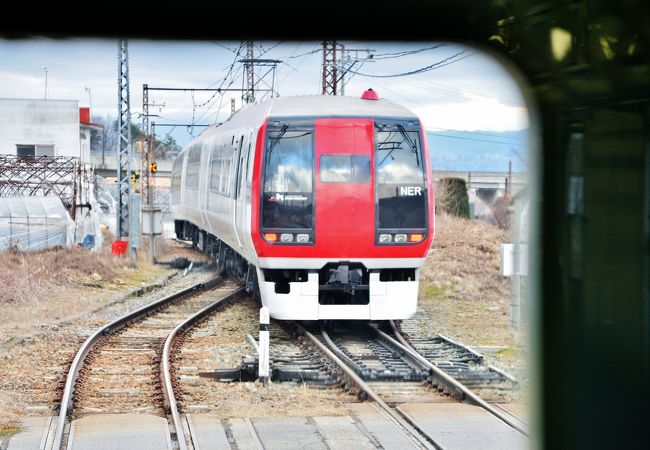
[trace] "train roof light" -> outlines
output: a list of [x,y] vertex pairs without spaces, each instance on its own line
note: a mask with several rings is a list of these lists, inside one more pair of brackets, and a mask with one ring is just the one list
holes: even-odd
[[368,100],[379,100],[379,97],[377,93],[371,88],[367,89],[369,90],[364,91],[364,92],[361,97],[361,99]]

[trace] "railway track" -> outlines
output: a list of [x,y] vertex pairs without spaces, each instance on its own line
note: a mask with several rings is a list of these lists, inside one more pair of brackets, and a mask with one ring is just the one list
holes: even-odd
[[[272,384],[267,390],[252,383],[245,384],[240,382],[254,382],[257,378],[256,342],[252,335],[257,335],[259,324],[257,320],[259,306],[252,298],[244,299],[194,325],[189,331],[180,333],[176,344],[180,346],[172,362],[178,381],[177,398],[181,414],[208,414],[224,419],[249,415],[260,416],[267,414],[299,413],[312,414],[316,410],[325,415],[335,414],[340,404],[350,400],[349,393],[339,387],[342,383],[341,372],[327,358],[306,339],[295,331],[295,327],[291,322],[272,321],[270,329],[270,360]],[[307,390],[305,384],[315,389]]]
[[170,358],[174,348],[174,340],[178,333],[212,311],[219,305],[241,294],[244,290],[240,284],[215,277],[172,294],[127,314],[98,329],[82,345],[69,368],[60,408],[58,423],[52,448],[56,450],[66,448],[68,419],[76,419],[88,414],[130,412],[148,413],[168,418],[171,438],[176,448],[187,449],[185,435],[179,419],[170,369]]
[[418,328],[411,321],[388,321],[387,331],[393,334],[401,344],[419,353],[431,363],[445,372],[484,399],[494,402],[510,398],[517,392],[519,384],[513,376],[486,362],[484,356],[466,346],[440,334],[434,336],[422,335]]
[[[299,325],[302,332],[333,361],[337,364],[360,398],[373,400],[390,419],[409,436],[414,446],[421,448],[441,448],[435,437],[430,435],[408,416],[395,407],[401,403],[417,401],[427,402],[460,401],[481,407],[526,437],[527,431],[523,423],[506,411],[489,404],[480,398],[466,386],[429,360],[405,342],[401,342],[369,324],[343,325],[339,322],[329,329],[322,328],[312,333]],[[487,379],[495,376],[488,371]]]
[[[59,450],[68,446],[67,421],[93,414],[135,412],[167,418],[166,430],[173,447],[183,450],[196,447],[190,418],[182,415],[184,402],[183,367],[178,367],[179,349],[205,323],[216,317],[223,327],[223,315],[209,317],[217,308],[242,294],[245,289],[235,283],[214,278],[173,294],[130,313],[97,330],[82,346],[69,370],[63,397],[53,448]],[[366,324],[351,327],[338,322],[330,329],[321,329],[313,334],[294,322],[275,322],[271,358],[274,379],[299,385],[310,384],[326,387],[343,386],[361,400],[372,399],[388,420],[401,429],[415,448],[441,448],[433,437],[396,406],[404,403],[423,402],[436,403],[460,400],[482,407],[521,433],[526,433],[524,424],[505,410],[488,405],[451,375],[468,375],[457,368],[464,360],[481,356],[465,349],[451,351],[449,346],[460,345],[448,340],[438,347],[444,350],[445,358],[430,361],[420,342],[420,348],[412,349],[408,341],[399,342],[376,327]],[[495,376],[490,369],[483,381],[489,384]],[[393,324],[397,337],[403,339],[397,326]],[[476,385],[477,376],[465,377]],[[196,295],[211,290],[209,297]],[[195,344],[203,340],[199,332]]]

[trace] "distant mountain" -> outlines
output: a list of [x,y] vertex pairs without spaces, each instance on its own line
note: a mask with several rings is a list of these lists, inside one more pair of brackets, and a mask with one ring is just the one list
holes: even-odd
[[432,166],[433,170],[484,172],[507,172],[509,161],[512,161],[513,172],[527,172],[527,147],[526,142],[529,130],[498,132],[480,131],[475,132],[443,131],[427,131]]

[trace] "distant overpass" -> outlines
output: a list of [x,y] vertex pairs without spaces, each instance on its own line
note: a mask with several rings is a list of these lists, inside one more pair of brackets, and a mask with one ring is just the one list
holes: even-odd
[[[501,194],[505,192],[508,176],[508,172],[478,172],[456,171],[433,171],[435,183],[442,178],[450,177],[463,178],[467,183],[468,189],[476,194],[478,190],[494,190]],[[98,175],[105,177],[114,177],[116,174],[116,160],[115,155],[106,155],[102,164],[102,155],[92,155],[91,160],[95,165],[95,170]],[[528,184],[527,173],[512,173],[512,195],[517,194],[522,188]],[[157,160],[157,178],[170,178],[173,160]],[[140,171],[140,160],[139,156],[133,159],[132,166],[132,170]]]
[[[111,153],[110,155],[105,154],[103,161],[101,154],[97,155],[93,154],[91,156],[91,163],[95,163],[95,173],[103,177],[116,177],[116,159],[115,155]],[[157,170],[156,176],[159,178],[167,178],[171,177],[171,173],[173,162],[172,160],[156,160]],[[141,169],[141,161],[139,155],[132,160],[132,169],[139,172]]]
[[[501,194],[505,193],[509,172],[479,172],[457,171],[434,171],[434,179],[436,183],[442,178],[454,177],[455,178],[461,178],[466,181],[469,191],[476,193],[481,190],[493,190]],[[511,192],[514,196],[528,184],[528,173],[516,173],[512,172],[512,181]]]

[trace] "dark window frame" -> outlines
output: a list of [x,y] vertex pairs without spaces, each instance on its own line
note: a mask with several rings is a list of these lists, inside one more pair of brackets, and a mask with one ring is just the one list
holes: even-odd
[[[28,144],[16,144],[16,153],[17,157],[22,158],[35,158],[36,156],[36,145]],[[31,154],[26,154],[26,152],[28,152]]]
[[[299,243],[295,242],[289,243],[273,242],[275,243],[266,242],[270,245],[314,245],[316,234],[316,221],[315,216],[316,212],[315,201],[316,177],[316,164],[315,149],[316,145],[315,132],[315,119],[299,118],[297,120],[292,118],[283,118],[279,119],[269,118],[265,131],[262,144],[262,149],[259,206],[259,228],[262,239],[265,232],[272,232],[280,234],[284,232],[296,234],[309,234],[310,238],[310,243]],[[288,126],[287,130],[296,131],[303,131],[311,133],[311,158],[312,188],[311,228],[281,228],[265,227],[263,222],[264,216],[264,205],[266,165],[268,155],[267,148],[269,141],[269,132],[282,129],[284,125]]]
[[[374,163],[372,168],[374,175],[375,227],[375,245],[382,246],[404,246],[421,244],[427,237],[431,219],[429,216],[429,190],[428,181],[431,176],[427,171],[424,148],[424,140],[426,137],[423,133],[420,121],[414,118],[410,119],[375,118],[373,135],[374,143],[374,155],[373,159]],[[423,194],[425,219],[423,228],[379,228],[379,178],[377,170],[378,132],[387,130],[381,129],[386,127],[395,128],[401,124],[406,132],[417,132],[419,140],[419,156],[422,166],[423,179],[422,181],[423,185],[422,196]],[[419,233],[423,234],[423,240],[418,242],[409,242],[397,243],[393,242],[385,243],[379,243],[379,234],[398,234],[396,233],[404,234]]]

